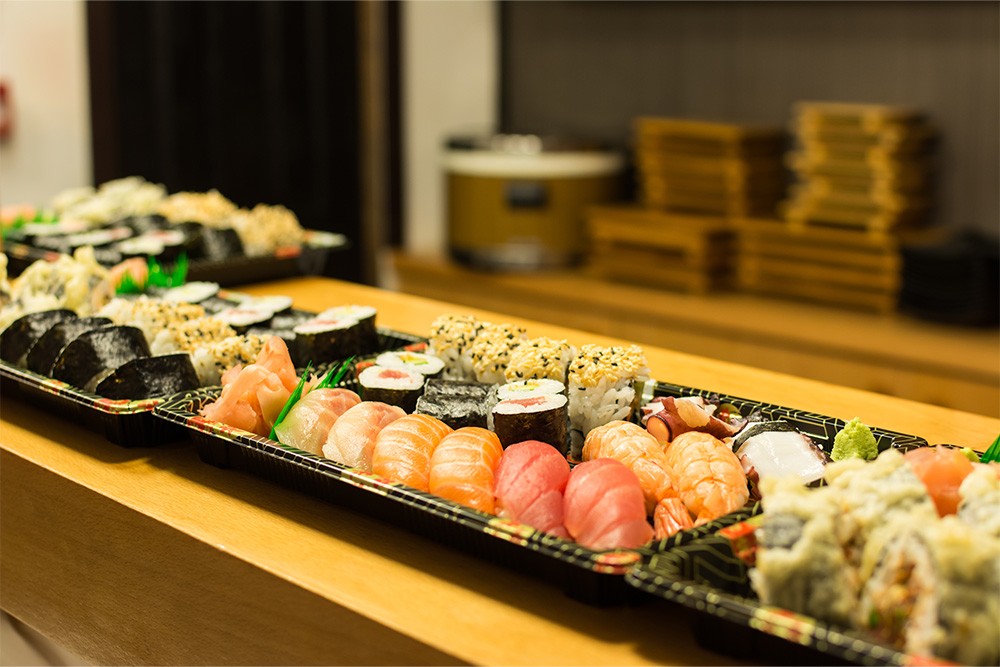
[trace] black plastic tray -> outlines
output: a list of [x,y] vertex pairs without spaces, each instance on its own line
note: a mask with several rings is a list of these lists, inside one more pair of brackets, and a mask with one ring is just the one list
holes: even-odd
[[[329,255],[333,252],[348,249],[349,243],[344,235],[315,230],[305,230],[305,240],[301,247],[285,249],[275,255],[235,258],[222,261],[192,260],[188,266],[187,281],[205,281],[216,282],[225,287],[268,281],[304,275],[319,275],[323,273]],[[19,274],[34,262],[39,260],[56,261],[60,253],[21,243],[4,241],[4,251],[9,260],[8,272],[13,276]]]
[[[9,398],[32,403],[63,417],[80,423],[89,429],[103,434],[112,442],[124,447],[146,447],[160,445],[184,437],[184,429],[154,416],[153,410],[170,397],[139,400],[112,400],[69,385],[61,381],[26,370],[0,359],[0,393],[5,401]],[[421,346],[426,339],[381,327],[376,327],[379,351],[397,350],[408,346]]]
[[[597,606],[642,601],[637,588],[628,584],[624,575],[647,557],[674,549],[711,533],[717,525],[712,523],[630,550],[592,550],[567,540],[553,537],[524,525],[461,506],[449,500],[338,463],[202,417],[197,410],[218,396],[219,389],[205,389],[178,396],[156,407],[154,414],[188,430],[202,460],[217,467],[238,469],[319,498],[345,506],[495,562],[558,584],[569,596]],[[821,440],[819,425],[828,427],[822,433],[832,439],[841,420],[722,395],[723,400],[740,408],[744,414],[758,409],[771,418],[786,418]],[[711,396],[711,392],[664,383],[650,382],[641,389],[643,396]],[[927,444],[920,438],[873,429],[881,447]]]

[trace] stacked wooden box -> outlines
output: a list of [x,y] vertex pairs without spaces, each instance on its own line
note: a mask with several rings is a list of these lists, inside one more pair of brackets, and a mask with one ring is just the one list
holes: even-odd
[[784,219],[795,225],[835,226],[878,234],[919,226],[924,220],[932,202],[931,190],[933,170],[932,153],[934,134],[926,119],[917,111],[893,106],[837,103],[803,102],[796,105],[792,128],[797,147],[787,158],[797,181],[789,190],[789,198],[780,205]]
[[588,266],[589,274],[608,280],[693,293],[703,293],[731,285],[734,249],[732,225],[729,219],[719,216],[668,213],[654,208],[632,205],[604,205],[591,207],[588,211],[588,229],[592,243]]
[[643,117],[636,120],[636,159],[641,201],[648,207],[669,211],[727,216],[772,215],[778,202],[784,195],[786,182],[782,156],[785,135],[780,127],[764,127],[663,118]]
[[777,203],[784,194],[783,135],[781,128],[755,128],[742,125],[647,117],[636,119],[636,161],[639,190],[639,205],[601,206],[589,209],[588,224],[592,242],[589,265],[592,274],[606,279],[699,294],[731,285],[735,259],[733,218],[750,215],[774,215]]

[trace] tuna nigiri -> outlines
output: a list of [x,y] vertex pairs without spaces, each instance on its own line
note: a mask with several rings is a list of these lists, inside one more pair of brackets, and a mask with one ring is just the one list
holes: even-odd
[[495,471],[503,450],[498,435],[486,429],[472,426],[457,429],[443,438],[432,455],[429,482],[430,492],[472,508],[491,514],[495,513],[494,491]]
[[581,545],[594,549],[631,548],[642,545],[653,538],[653,529],[647,521],[642,489],[638,477],[627,466],[613,459],[595,459],[578,465],[572,470],[567,483],[564,499],[564,518],[565,526],[571,537]]
[[254,363],[238,370],[230,370],[223,378],[223,389],[218,399],[202,408],[201,414],[207,418],[266,437],[298,382],[286,344],[280,337],[270,336]]
[[322,455],[322,449],[336,420],[347,411],[362,401],[355,392],[346,389],[328,387],[311,391],[294,404],[280,424],[275,427],[275,435],[281,443],[298,448],[316,455]]
[[905,453],[903,457],[927,488],[940,516],[956,513],[960,501],[959,490],[961,483],[973,470],[973,464],[960,450],[946,447],[919,447]]
[[439,419],[424,414],[413,414],[398,419],[381,430],[376,438],[372,455],[372,472],[423,491],[429,491],[429,481],[431,457],[441,440],[454,430]]
[[329,433],[322,450],[324,456],[348,466],[371,473],[372,454],[376,437],[383,428],[398,419],[403,417],[407,414],[400,408],[379,402],[367,401],[358,404],[349,409],[337,419]]
[[563,525],[563,495],[570,473],[570,467],[565,457],[550,444],[532,440],[511,444],[504,450],[496,469],[494,486],[495,508],[498,516],[507,517],[560,537],[569,537]]

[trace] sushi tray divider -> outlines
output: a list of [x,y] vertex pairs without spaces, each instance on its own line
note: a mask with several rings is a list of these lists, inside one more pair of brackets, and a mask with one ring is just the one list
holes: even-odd
[[157,407],[155,414],[187,429],[202,460],[217,467],[240,470],[388,523],[440,543],[444,543],[481,558],[554,583],[570,597],[591,605],[613,605],[641,601],[644,597],[624,582],[624,573],[642,557],[636,550],[595,551],[565,540],[550,536],[525,525],[479,512],[438,496],[358,470],[263,437],[205,419],[197,412],[205,403],[218,397],[219,388],[206,388],[175,397]]

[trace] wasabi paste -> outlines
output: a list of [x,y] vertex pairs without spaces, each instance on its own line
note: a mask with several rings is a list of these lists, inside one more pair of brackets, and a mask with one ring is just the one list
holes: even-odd
[[848,422],[842,430],[836,434],[833,447],[830,455],[833,461],[839,461],[854,457],[870,460],[874,459],[878,454],[877,443],[869,427],[856,418]]

